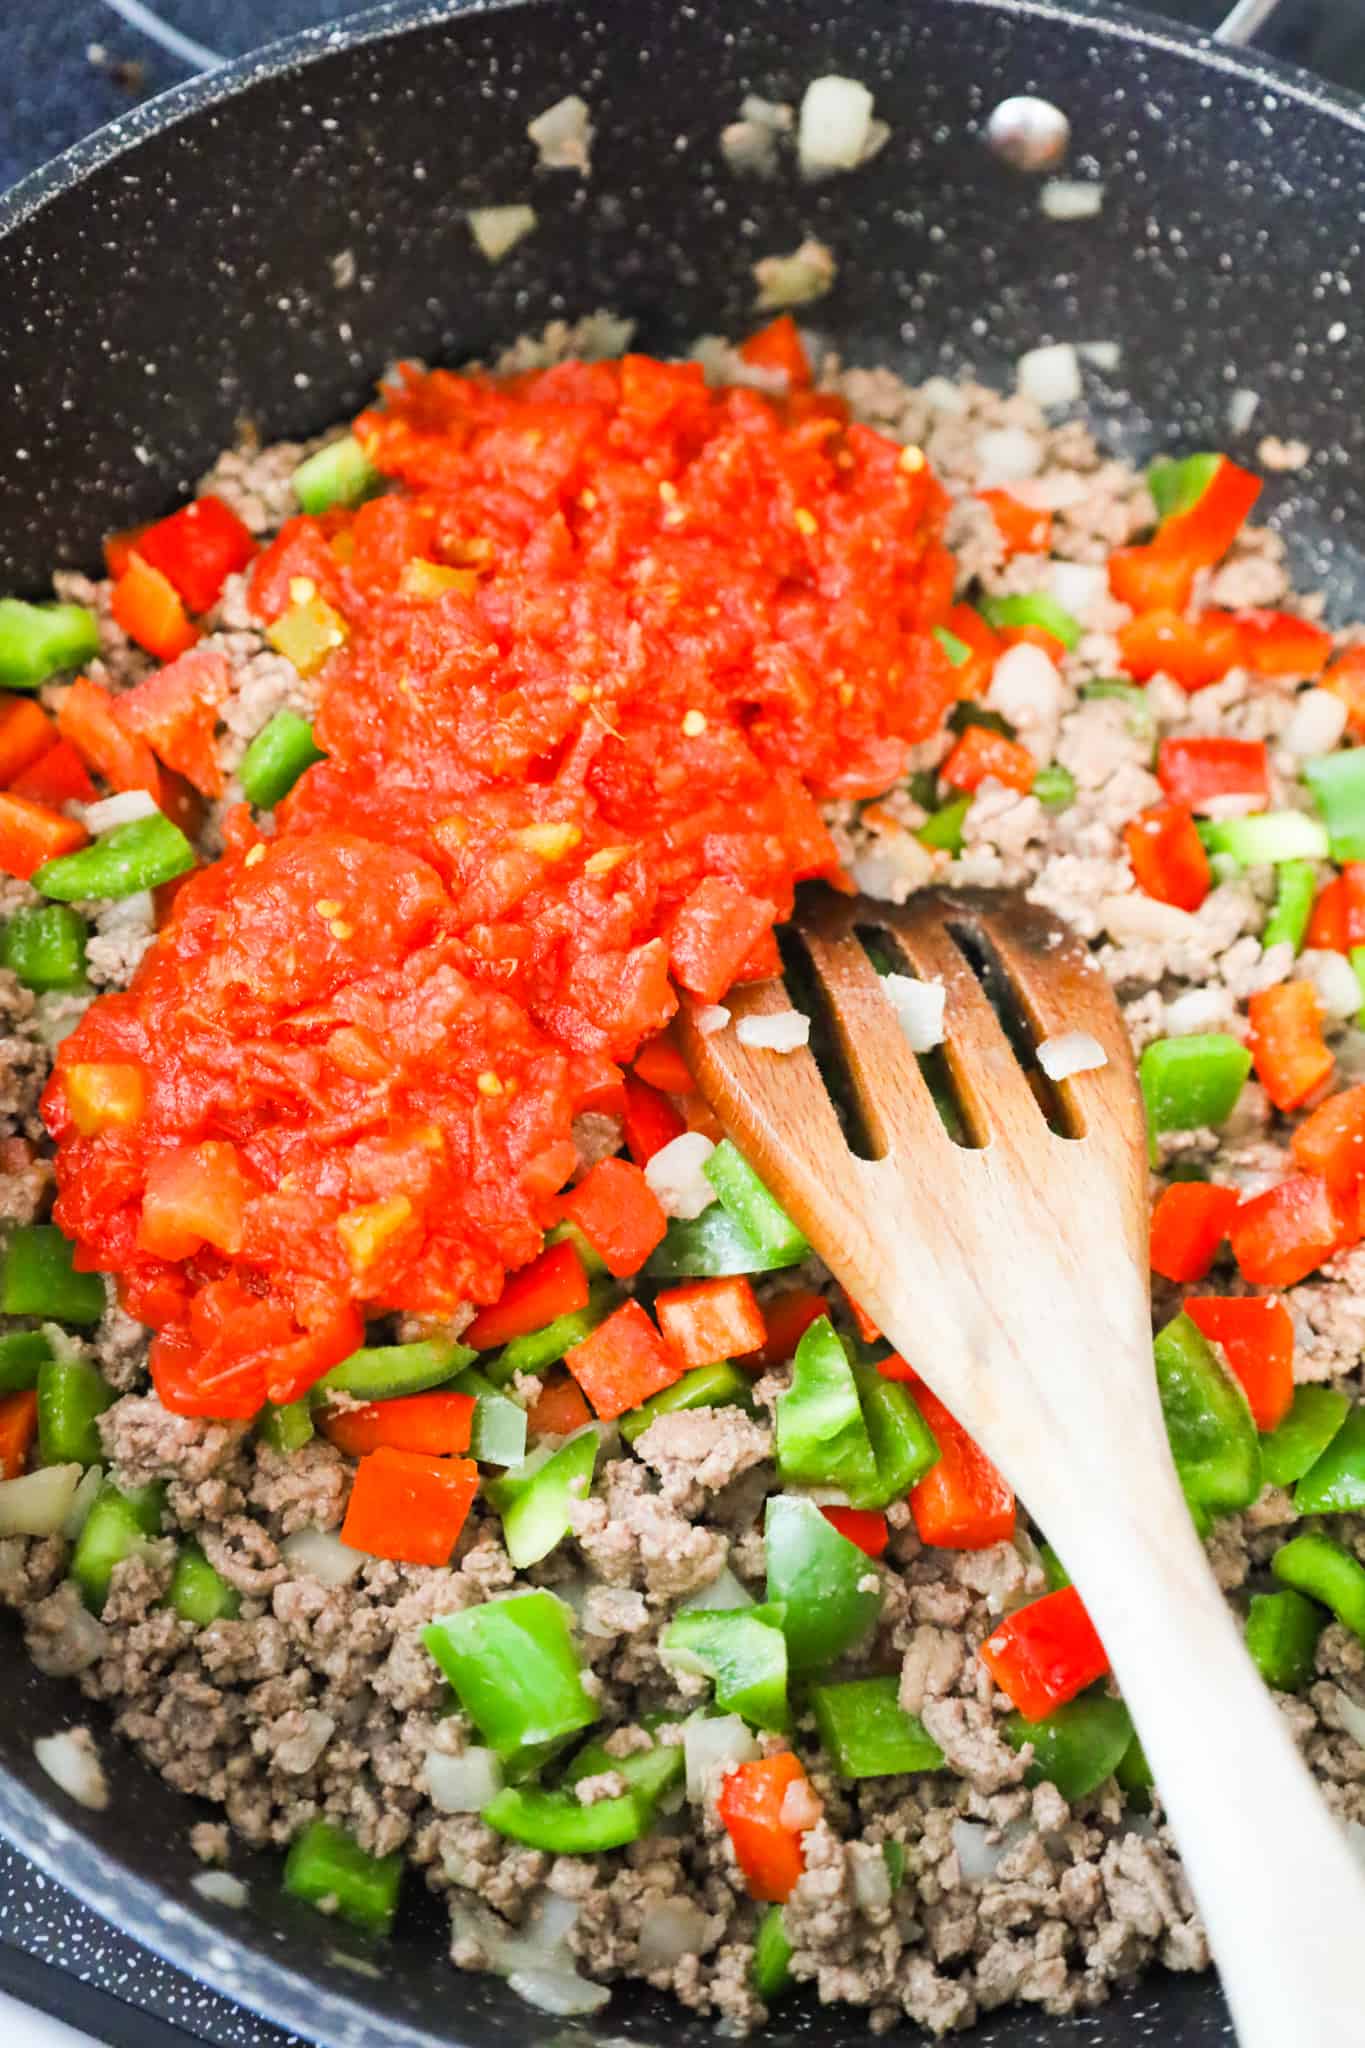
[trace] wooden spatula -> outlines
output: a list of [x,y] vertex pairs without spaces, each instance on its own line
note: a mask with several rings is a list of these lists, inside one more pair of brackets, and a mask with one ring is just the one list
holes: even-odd
[[[791,941],[835,1070],[840,1064],[861,1141],[853,1150],[811,1050],[779,1053],[740,1042],[737,1021],[791,1009],[783,981],[751,986],[729,998],[734,1022],[712,1035],[683,1018],[683,1051],[719,1118],[841,1282],[1003,1471],[1064,1559],[1104,1642],[1183,1852],[1244,2048],[1341,2048],[1365,2041],[1365,1876],[1307,1773],[1208,1568],[1171,1461],[1153,1374],[1148,1281],[1148,1207],[1142,1106],[1129,1041],[1107,980],[1065,925],[1017,898],[924,892],[902,908],[815,891],[800,908]],[[943,1072],[962,1117],[954,1137],[859,935],[892,952],[896,969],[946,990]],[[1049,1087],[1032,1067],[1031,1045],[1079,1029],[1098,1041],[1106,1063]]]

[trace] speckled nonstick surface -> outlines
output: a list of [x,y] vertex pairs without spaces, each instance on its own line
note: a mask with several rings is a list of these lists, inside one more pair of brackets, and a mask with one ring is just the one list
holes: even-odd
[[[1358,102],[1260,60],[1218,52],[1153,22],[998,0],[607,0],[595,6],[541,4],[495,9],[390,8],[287,43],[142,108],[0,201],[0,555],[7,589],[41,588],[52,563],[93,561],[101,533],[165,510],[247,417],[268,437],[313,429],[355,406],[394,354],[467,357],[554,316],[609,305],[636,315],[649,348],[752,324],[751,261],[816,233],[837,252],[840,277],[817,322],[849,357],[910,369],[997,373],[1039,338],[1121,341],[1122,383],[1091,379],[1092,412],[1105,436],[1126,447],[1230,445],[1224,409],[1234,387],[1261,393],[1255,431],[1303,437],[1315,458],[1274,496],[1303,577],[1330,581],[1335,609],[1360,613],[1365,436],[1359,197],[1365,186],[1365,126]],[[274,1859],[234,1859],[252,1887],[245,1913],[204,1906],[190,1890],[189,1824],[204,1812],[104,1739],[114,1797],[107,1814],[85,1815],[64,1802],[33,1762],[31,1738],[83,1715],[75,1690],[29,1669],[15,1632],[3,1633],[8,1709],[0,1726],[0,1828],[124,1932],[283,2026],[325,2044],[640,2041],[702,2046],[712,2029],[656,1998],[622,1995],[592,2024],[537,2015],[490,1978],[451,1975],[435,1906],[416,1883],[399,1934],[375,1954],[280,1896]],[[871,166],[818,188],[737,181],[722,165],[716,139],[747,89],[786,99],[825,69],[866,80],[894,134]],[[974,2038],[995,2048],[1111,2048],[1147,2041],[1188,2048],[1227,2039],[1227,2019],[1212,1981],[1153,1977],[1091,2017],[1055,2022],[1029,2011],[989,2017]],[[980,143],[980,119],[1002,96],[1043,90],[1072,116],[1075,161],[1092,162],[1108,191],[1099,222],[1044,222],[1035,185],[997,165]],[[588,97],[598,129],[592,181],[536,173],[524,122],[569,89]],[[541,226],[496,272],[472,248],[463,209],[534,197]],[[834,2047],[855,2022],[800,2001],[783,2007],[772,2037]]]

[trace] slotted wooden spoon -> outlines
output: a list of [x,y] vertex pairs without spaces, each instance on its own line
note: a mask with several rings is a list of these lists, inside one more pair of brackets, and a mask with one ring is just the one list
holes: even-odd
[[[1339,2048],[1365,2040],[1360,1944],[1365,1947],[1365,1876],[1312,1783],[1211,1574],[1175,1476],[1155,1387],[1149,1314],[1147,1189],[1142,1106],[1129,1041],[1109,985],[1083,945],[1059,921],[1015,897],[924,892],[903,908],[816,891],[801,905],[794,928],[874,1157],[854,1155],[810,1050],[782,1055],[740,1043],[733,1025],[708,1036],[683,1016],[683,1051],[720,1119],[850,1292],[1004,1472],[1067,1564],[1104,1641],[1182,1850],[1244,2048]],[[946,1064],[971,1142],[952,1138],[857,932],[879,934],[912,975],[946,989]],[[996,974],[1035,1042],[1083,1029],[1101,1044],[1107,1064],[1056,1085],[1053,1129],[982,981]],[[730,997],[735,1020],[790,1009],[785,984],[773,980]]]

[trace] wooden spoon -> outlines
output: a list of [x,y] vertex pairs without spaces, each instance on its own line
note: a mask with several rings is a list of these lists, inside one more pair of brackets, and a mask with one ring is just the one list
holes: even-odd
[[[1153,1373],[1148,1271],[1148,1201],[1142,1104],[1127,1034],[1108,983],[1082,943],[1044,911],[1005,895],[922,893],[902,908],[818,890],[802,904],[791,934],[811,969],[813,1007],[844,1070],[871,1157],[852,1151],[811,1050],[781,1054],[741,1043],[733,1026],[704,1035],[693,1011],[682,1019],[682,1049],[714,1111],[837,1277],[1003,1471],[1064,1559],[1099,1631],[1141,1737],[1203,1915],[1243,2048],[1342,2048],[1365,2039],[1359,1943],[1365,1943],[1365,1876],[1314,1786],[1209,1569],[1172,1465]],[[908,974],[946,989],[946,1066],[969,1142],[952,1138],[859,932],[874,936]],[[1022,1058],[1033,1043],[1079,1029],[1099,1042],[1106,1064],[1054,1085],[1052,1128]],[[782,980],[742,989],[729,999],[735,1021],[791,1009]],[[1007,1036],[987,988],[1023,1027]]]

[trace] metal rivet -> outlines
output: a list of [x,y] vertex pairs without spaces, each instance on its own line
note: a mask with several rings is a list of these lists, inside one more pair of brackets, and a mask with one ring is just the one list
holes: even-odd
[[1043,171],[1055,168],[1065,157],[1070,141],[1070,124],[1066,115],[1052,103],[1034,96],[1016,96],[1001,102],[990,115],[985,132],[988,145],[997,156],[1017,169],[1028,171]]

